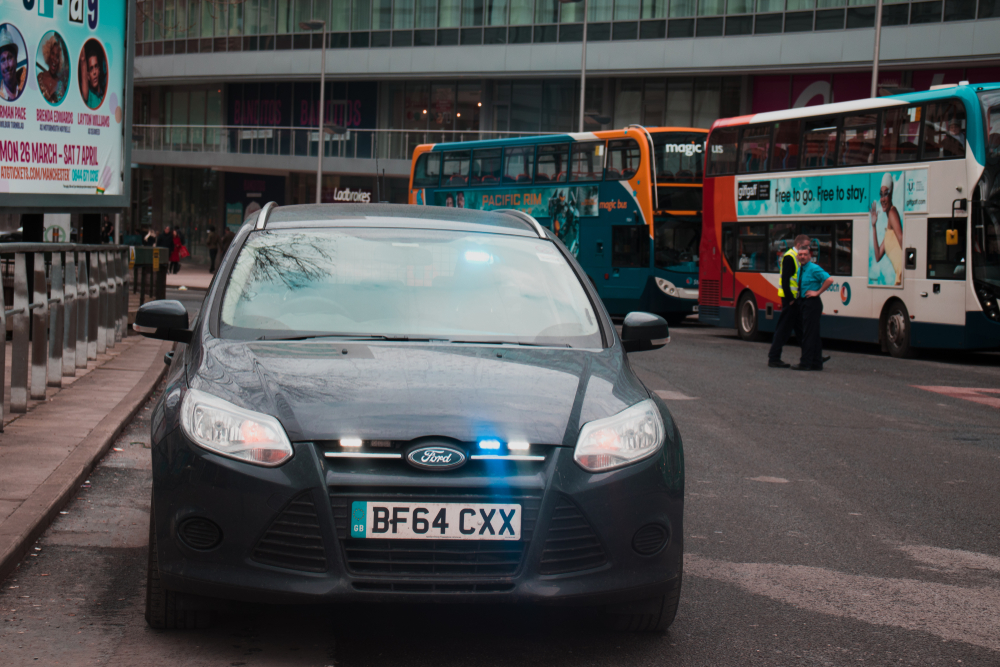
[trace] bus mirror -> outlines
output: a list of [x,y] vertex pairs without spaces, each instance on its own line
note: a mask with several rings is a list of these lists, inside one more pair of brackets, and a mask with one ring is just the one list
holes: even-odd
[[624,319],[621,335],[622,342],[626,352],[633,352],[659,349],[669,342],[669,328],[665,319],[657,315],[644,312],[631,312]]

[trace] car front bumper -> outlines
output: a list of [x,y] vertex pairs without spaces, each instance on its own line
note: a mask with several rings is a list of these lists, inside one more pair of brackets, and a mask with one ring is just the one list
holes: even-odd
[[[442,473],[419,471],[402,462],[325,460],[322,446],[296,442],[294,457],[278,468],[264,468],[217,456],[192,444],[176,428],[153,446],[153,503],[161,580],[168,589],[207,597],[260,602],[408,601],[527,602],[605,604],[652,597],[666,592],[678,582],[682,558],[683,466],[679,436],[675,434],[656,457],[600,475],[585,472],[574,462],[572,448],[547,447],[545,461],[532,466],[493,462]],[[522,505],[522,537],[518,542],[350,539],[347,515],[352,501],[373,499],[436,502],[516,502]],[[181,536],[185,521],[208,520],[221,530],[221,541],[210,549],[194,549]]]

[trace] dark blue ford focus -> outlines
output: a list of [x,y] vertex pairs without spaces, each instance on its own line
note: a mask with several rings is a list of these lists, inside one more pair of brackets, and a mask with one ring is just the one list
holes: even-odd
[[268,206],[247,220],[231,245],[192,327],[180,302],[150,302],[136,316],[136,329],[147,336],[178,341],[166,388],[153,416],[153,485],[146,619],[155,628],[201,625],[218,600],[299,603],[398,601],[559,603],[597,605],[617,627],[663,631],[675,617],[681,584],[684,473],[681,438],[665,405],[634,376],[625,352],[660,348],[668,339],[667,323],[655,315],[634,312],[626,318],[620,337],[579,265],[556,238],[526,214],[383,205]]

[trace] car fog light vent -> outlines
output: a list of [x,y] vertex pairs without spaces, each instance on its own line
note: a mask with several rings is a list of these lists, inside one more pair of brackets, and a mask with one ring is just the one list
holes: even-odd
[[291,501],[280,515],[276,517],[266,532],[259,540],[252,554],[252,559],[257,562],[289,569],[316,572],[326,571],[327,563],[319,519],[314,503],[308,491]]
[[602,566],[607,562],[607,557],[600,540],[587,520],[576,506],[564,497],[555,508],[547,532],[546,539],[538,571],[542,574],[559,574],[580,571]]
[[632,544],[634,550],[641,555],[652,555],[661,550],[666,543],[669,535],[667,529],[660,525],[656,524],[649,524],[639,529],[633,537]]
[[180,523],[177,530],[178,536],[185,545],[193,549],[206,550],[214,548],[221,542],[222,532],[219,526],[210,520],[202,518],[189,518]]

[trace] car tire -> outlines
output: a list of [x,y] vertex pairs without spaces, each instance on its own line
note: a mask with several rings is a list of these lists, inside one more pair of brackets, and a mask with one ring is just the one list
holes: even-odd
[[907,308],[903,303],[897,301],[890,306],[883,321],[883,329],[882,334],[885,345],[891,356],[899,358],[911,358],[915,351],[911,344],[911,324]]
[[211,627],[211,610],[188,609],[179,604],[181,594],[163,588],[158,567],[157,546],[152,505],[150,513],[145,619],[151,629],[200,629]]
[[664,633],[672,624],[675,618],[679,604],[682,578],[682,574],[678,574],[673,587],[669,592],[661,596],[638,601],[624,605],[616,605],[606,610],[605,615],[613,629],[624,632],[643,633]]
[[737,332],[740,338],[746,341],[756,341],[760,340],[761,336],[759,329],[759,310],[757,306],[755,297],[750,292],[742,296],[738,303],[735,316]]

